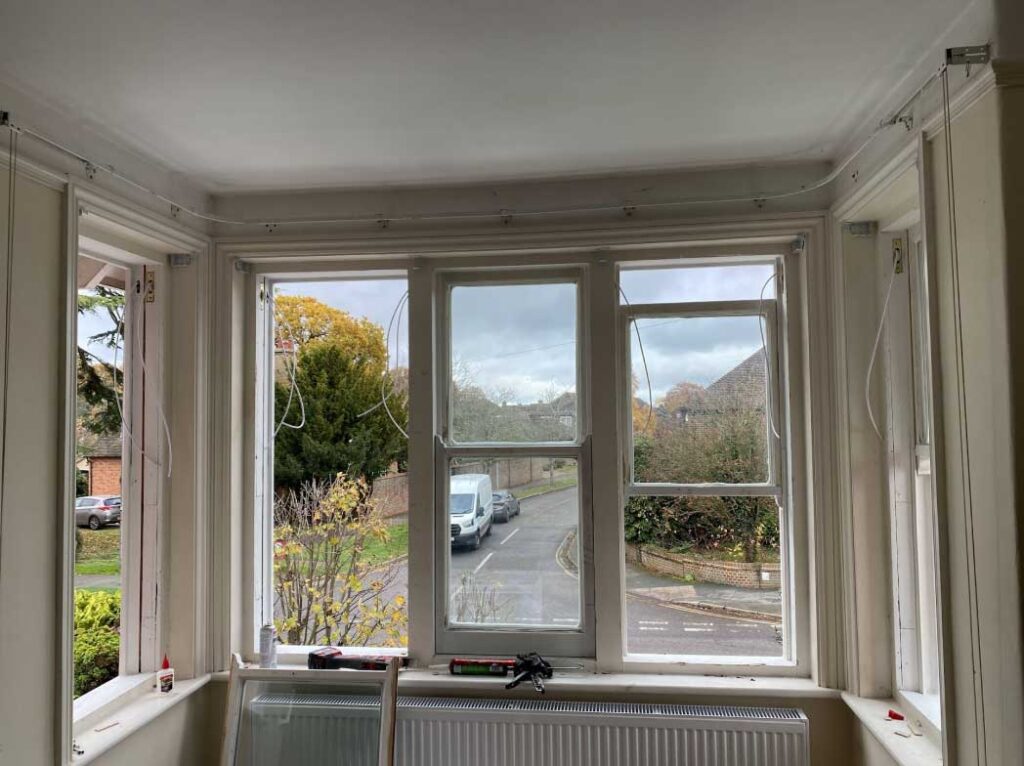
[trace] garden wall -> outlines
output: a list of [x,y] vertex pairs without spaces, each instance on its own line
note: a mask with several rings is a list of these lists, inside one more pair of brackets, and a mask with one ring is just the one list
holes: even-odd
[[[536,486],[555,479],[547,468],[550,462],[549,458],[516,458],[468,463],[457,466],[453,469],[454,474],[484,473],[490,475],[493,489],[517,489],[530,486]],[[373,483],[372,497],[387,518],[408,513],[408,488],[407,475],[403,473],[389,475],[377,478]]]
[[778,590],[781,584],[779,563],[749,563],[711,560],[675,553],[650,545],[639,546],[626,543],[626,560],[649,571],[680,578],[691,577],[698,581],[744,588]]

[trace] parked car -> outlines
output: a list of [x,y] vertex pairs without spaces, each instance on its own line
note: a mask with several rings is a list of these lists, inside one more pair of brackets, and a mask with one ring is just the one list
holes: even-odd
[[518,499],[508,490],[500,490],[493,493],[493,512],[495,520],[502,522],[507,522],[520,513],[520,504]]
[[449,510],[451,526],[451,546],[468,546],[474,549],[479,547],[483,537],[490,535],[492,527],[494,502],[490,477],[485,474],[465,474],[452,476],[450,482]]
[[88,526],[93,531],[110,524],[119,523],[121,518],[122,502],[120,496],[87,496],[77,498],[75,508],[75,521],[77,526]]

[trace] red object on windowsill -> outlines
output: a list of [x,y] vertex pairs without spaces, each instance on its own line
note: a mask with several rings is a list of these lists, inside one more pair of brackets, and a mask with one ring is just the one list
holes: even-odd
[[892,709],[888,709],[888,716],[891,720],[900,721],[905,720],[905,716],[902,714]]

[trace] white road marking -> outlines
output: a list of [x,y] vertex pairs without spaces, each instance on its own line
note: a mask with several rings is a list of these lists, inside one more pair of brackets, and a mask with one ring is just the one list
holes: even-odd
[[558,623],[576,624],[579,622],[578,618],[561,618],[555,617],[557,618],[553,618],[553,622]]
[[517,616],[514,621],[516,623],[521,623],[525,622],[530,623],[537,623],[541,622],[541,618],[533,617]]
[[517,533],[520,531],[520,528],[517,528],[508,535],[500,541],[500,545],[503,545]]
[[662,627],[640,626],[639,630],[644,631],[651,631],[664,632],[668,629]]
[[486,555],[484,559],[479,563],[473,571],[473,574],[477,574],[480,570],[494,554],[493,551]]
[[713,628],[704,628],[684,627],[684,632],[712,632]]
[[669,625],[668,621],[646,620],[640,620],[639,623],[641,625]]

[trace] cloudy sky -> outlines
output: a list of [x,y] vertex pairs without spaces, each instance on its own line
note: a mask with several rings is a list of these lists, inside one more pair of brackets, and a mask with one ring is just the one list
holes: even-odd
[[[80,314],[78,318],[78,345],[85,348],[90,353],[108,362],[112,362],[112,350],[103,344],[89,341],[92,336],[114,329],[114,324],[104,309],[92,314]],[[122,367],[123,351],[118,351],[118,366]]]
[[[509,402],[535,402],[551,393],[575,390],[575,290],[566,284],[455,287],[452,300],[452,351],[460,375],[493,394],[502,393]],[[673,384],[687,380],[706,386],[759,349],[761,342],[756,318],[677,319],[644,319],[639,325],[656,402]],[[623,270],[620,283],[631,303],[743,299],[756,299],[773,267],[759,266]],[[278,290],[285,294],[308,295],[385,327],[407,286],[405,280],[357,280],[344,282],[278,283]],[[408,364],[408,317],[406,312],[391,339],[392,366]],[[633,335],[634,368],[641,382],[638,396],[647,399],[646,381]],[[773,296],[775,286],[769,283],[764,295]]]

